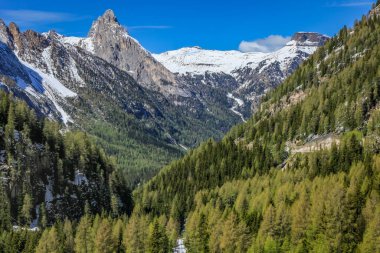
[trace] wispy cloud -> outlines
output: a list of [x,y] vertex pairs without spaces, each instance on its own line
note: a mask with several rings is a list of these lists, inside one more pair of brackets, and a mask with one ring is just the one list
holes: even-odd
[[262,52],[266,53],[275,51],[281,48],[286,45],[286,43],[290,41],[292,37],[286,37],[279,35],[271,35],[266,38],[252,41],[242,41],[239,46],[239,50],[243,52]]
[[21,10],[0,10],[0,18],[1,18],[9,22],[12,21],[18,23],[19,25],[40,24],[56,23],[63,22],[75,21],[76,20],[83,19],[83,17],[76,16],[72,14],[68,13],[58,12],[50,12],[46,11],[34,10],[23,9]]
[[129,26],[126,28],[130,30],[147,29],[169,29],[173,28],[172,26],[160,25],[145,25],[143,26]]
[[359,7],[370,6],[375,2],[367,1],[346,1],[344,2],[336,2],[328,3],[327,6],[330,7]]

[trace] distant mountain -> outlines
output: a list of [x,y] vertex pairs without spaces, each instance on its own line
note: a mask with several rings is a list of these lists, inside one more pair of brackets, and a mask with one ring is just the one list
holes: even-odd
[[229,92],[228,97],[235,100],[235,105],[232,109],[239,115],[243,114],[245,117],[249,117],[256,107],[261,96],[267,91],[277,86],[288,76],[295,71],[297,67],[329,39],[330,37],[316,33],[299,32],[294,35],[289,43],[285,46],[277,51],[270,53],[245,53],[238,51],[227,51],[205,50],[199,47],[184,48],[177,50],[154,55],[153,56],[171,71],[188,82],[195,83],[209,83],[217,87],[220,86],[229,87]]

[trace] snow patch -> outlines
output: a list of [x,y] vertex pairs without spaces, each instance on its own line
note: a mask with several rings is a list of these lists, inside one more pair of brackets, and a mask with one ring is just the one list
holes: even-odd
[[237,112],[237,108],[242,106],[244,105],[244,101],[238,98],[234,97],[232,93],[228,93],[227,96],[227,97],[234,100],[235,101],[234,105],[230,110],[241,118],[243,122],[247,122],[246,121],[243,114],[238,111]]
[[[75,97],[78,95],[77,94],[66,87],[58,80],[54,77],[50,75],[45,73],[38,69],[33,67],[32,65],[27,62],[26,62],[21,59],[19,59],[21,63],[30,69],[27,69],[27,70],[31,79],[32,79],[33,87],[40,91],[42,88],[37,86],[41,86],[41,83],[44,88],[48,87],[52,88],[56,93],[62,97]],[[51,63],[48,59],[46,62],[47,64]],[[47,65],[49,66],[47,67],[51,69],[51,65]],[[32,70],[36,72],[36,73],[33,73]],[[37,73],[39,76],[36,76]]]
[[189,148],[181,144],[178,145],[186,151],[189,149]]
[[52,184],[50,180],[49,181],[48,183],[45,187],[45,196],[44,200],[47,206],[49,207],[51,202],[52,202],[54,198],[53,199]]
[[182,239],[178,239],[177,241],[177,245],[173,250],[174,253],[185,253],[187,252],[186,248],[184,244],[184,240]]
[[78,186],[84,183],[84,184],[88,184],[88,180],[84,174],[85,173],[79,172],[81,171],[77,170],[75,172],[74,184]]
[[[190,73],[199,74],[204,74],[207,72],[233,74],[234,70],[244,67],[248,65],[252,68],[258,67],[261,62],[266,61],[268,65],[276,61],[280,61],[282,70],[286,70],[288,61],[298,56],[300,51],[309,54],[313,54],[318,47],[312,42],[299,43],[296,41],[290,41],[286,46],[274,52],[269,53],[255,52],[250,52],[244,53],[236,50],[229,51],[205,50],[198,47],[192,47],[182,48],[177,50],[165,52],[160,54],[153,54],[154,57],[172,72],[182,74]],[[262,69],[265,69],[265,65]]]
[[66,37],[62,36],[60,40],[62,43],[80,47],[93,54],[94,54],[95,50],[94,51],[94,46],[92,38],[73,37]]
[[37,228],[38,230],[38,224],[40,215],[39,211],[40,205],[36,205],[35,210],[36,214],[36,218],[34,219],[30,225],[30,229],[34,229]]

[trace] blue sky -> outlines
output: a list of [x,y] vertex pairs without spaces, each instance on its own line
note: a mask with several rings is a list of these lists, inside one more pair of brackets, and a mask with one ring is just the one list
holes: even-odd
[[[113,9],[120,23],[128,27],[130,34],[140,41],[142,45],[152,52],[159,52],[176,49],[186,46],[199,46],[203,48],[223,50],[239,49],[243,41],[260,45],[269,51],[276,47],[276,43],[281,43],[295,32],[300,31],[314,31],[333,36],[343,25],[351,26],[355,19],[360,19],[363,14],[367,13],[374,1],[360,0],[338,0],[334,1],[326,0],[288,0],[284,1],[276,0],[269,1],[263,0],[195,0],[191,1],[179,0],[67,0],[60,1],[43,0],[0,0],[0,17],[7,22],[16,21],[22,30],[33,29],[41,32],[54,29],[61,34],[75,36],[86,36],[92,22],[107,9]],[[250,47],[243,47],[244,50],[257,50]]]

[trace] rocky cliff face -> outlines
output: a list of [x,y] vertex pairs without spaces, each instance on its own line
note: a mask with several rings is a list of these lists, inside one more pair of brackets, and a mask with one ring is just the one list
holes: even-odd
[[291,40],[292,43],[288,44],[289,45],[293,44],[294,43],[299,46],[311,46],[318,47],[322,46],[326,43],[329,38],[329,37],[318,33],[312,32],[299,32],[295,34],[294,34]]

